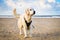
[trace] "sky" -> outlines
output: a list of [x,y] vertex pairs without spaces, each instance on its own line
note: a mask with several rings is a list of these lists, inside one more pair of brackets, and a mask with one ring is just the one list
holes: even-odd
[[22,14],[25,13],[26,8],[33,8],[36,12],[35,16],[36,15],[60,15],[60,0],[0,0],[0,15],[13,15],[13,9],[16,8],[18,14]]

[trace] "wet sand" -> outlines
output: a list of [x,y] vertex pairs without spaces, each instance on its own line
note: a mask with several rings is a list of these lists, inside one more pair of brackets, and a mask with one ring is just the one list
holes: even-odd
[[17,19],[11,18],[0,18],[0,40],[56,40],[60,40],[60,18],[33,18],[33,25],[36,27],[31,31],[33,32],[32,35],[34,37],[30,38],[26,38],[26,39],[23,37],[25,35],[19,35],[19,30],[17,26]]

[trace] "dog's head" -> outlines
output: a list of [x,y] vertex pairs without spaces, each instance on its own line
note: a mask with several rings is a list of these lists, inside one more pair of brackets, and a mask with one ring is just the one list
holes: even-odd
[[26,14],[25,12],[27,20],[31,20],[32,16],[35,14],[35,10],[32,8],[28,8],[25,10]]
[[33,16],[35,14],[35,10],[32,8],[27,8],[25,11],[28,16]]

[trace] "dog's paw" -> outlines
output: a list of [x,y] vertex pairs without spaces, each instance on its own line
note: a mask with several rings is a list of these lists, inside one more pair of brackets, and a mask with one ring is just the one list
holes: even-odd
[[27,34],[25,37],[24,35],[24,38],[28,38]]

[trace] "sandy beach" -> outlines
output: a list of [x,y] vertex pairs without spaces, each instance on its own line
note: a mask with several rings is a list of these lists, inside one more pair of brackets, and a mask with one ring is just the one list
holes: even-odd
[[22,37],[25,35],[19,35],[19,30],[17,26],[17,19],[13,18],[0,18],[0,40],[60,40],[60,18],[34,18],[32,19],[33,21],[33,25],[36,27],[32,30],[33,34],[32,32],[32,38],[26,38],[26,39]]

